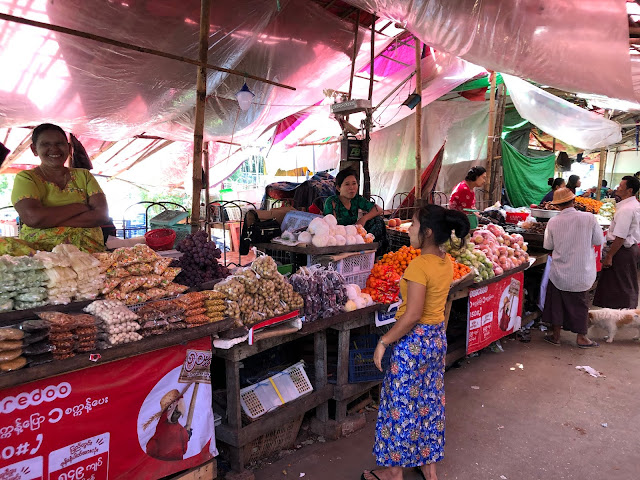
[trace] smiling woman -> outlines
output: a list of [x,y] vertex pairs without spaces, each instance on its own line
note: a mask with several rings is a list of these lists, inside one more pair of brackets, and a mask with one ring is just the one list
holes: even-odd
[[66,134],[59,126],[51,124],[41,124],[33,130],[31,150],[41,161],[41,165],[32,170],[19,172],[16,176],[12,193],[12,202],[20,217],[22,224],[20,238],[29,242],[37,249],[48,250],[61,243],[70,243],[87,252],[104,251],[103,235],[100,226],[108,222],[108,208],[105,196],[97,182],[88,170],[71,168],[65,166],[71,150]]

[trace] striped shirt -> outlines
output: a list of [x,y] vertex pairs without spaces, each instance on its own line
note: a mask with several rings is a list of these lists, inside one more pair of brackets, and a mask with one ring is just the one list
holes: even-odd
[[593,246],[604,244],[604,236],[602,230],[593,214],[585,212],[580,212],[573,208],[567,208],[549,220],[544,237],[544,248],[552,251],[552,260],[549,280],[560,290],[570,292],[584,292],[591,288],[596,278],[596,260]]

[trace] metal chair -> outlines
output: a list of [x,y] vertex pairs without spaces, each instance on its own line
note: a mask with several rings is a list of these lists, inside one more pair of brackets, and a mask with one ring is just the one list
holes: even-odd
[[185,212],[189,212],[185,207],[180,204],[174,202],[166,201],[155,202],[149,201],[142,201],[130,205],[123,213],[122,224],[123,238],[127,238],[127,232],[130,231],[142,230],[141,226],[127,227],[126,224],[126,215],[129,210],[135,207],[147,205],[145,206],[144,213],[145,222],[144,227],[145,234],[149,229],[149,212],[151,208],[158,207],[163,211],[169,210],[172,207],[177,207]]
[[239,245],[238,246],[238,263],[232,262],[227,263],[226,223],[239,222],[239,240],[242,231],[245,215],[248,210],[257,210],[256,205],[252,202],[241,200],[232,200],[230,201],[220,200],[211,202],[207,206],[207,213],[206,224],[208,229],[214,225],[221,226],[223,233],[223,249],[222,247],[224,266],[233,265],[242,267],[241,255]]

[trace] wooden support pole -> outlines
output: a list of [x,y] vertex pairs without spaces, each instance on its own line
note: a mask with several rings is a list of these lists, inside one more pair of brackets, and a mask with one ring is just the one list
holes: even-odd
[[615,152],[612,167],[611,173],[610,177],[609,182],[611,185],[610,189],[613,185],[613,179],[615,172],[616,163],[619,152],[619,146],[617,146]]
[[604,177],[606,167],[607,159],[607,153],[608,155],[607,149],[603,147],[600,151],[599,168],[598,183],[596,187],[596,200],[600,201],[601,197],[601,192],[602,192],[601,188]]
[[[355,72],[355,65],[357,56],[358,46],[358,39],[360,20],[360,11],[358,10],[354,34],[354,43],[353,48],[351,69],[348,95],[348,99],[351,100],[354,76]],[[349,117],[347,115],[347,122]]]
[[199,230],[200,216],[200,197],[202,186],[202,161],[204,130],[205,102],[206,102],[206,82],[207,70],[205,66],[207,61],[209,28],[210,0],[201,0],[200,24],[199,45],[199,57],[200,65],[197,71],[197,93],[195,117],[192,175],[192,194],[191,227],[192,232]]
[[195,65],[201,67],[205,65],[208,69],[252,79],[260,82],[292,90],[297,90],[293,87],[282,84],[243,72],[236,70],[221,67],[207,63],[207,59],[194,60],[189,58],[149,48],[138,46],[106,37],[101,36],[56,25],[31,20],[3,13],[0,13],[0,20],[7,21],[49,30],[78,37],[121,48],[148,54]]
[[415,194],[415,206],[419,206],[417,201],[422,199],[422,167],[421,156],[422,134],[422,101],[421,97],[422,93],[421,56],[422,52],[422,42],[415,36],[415,54],[416,64],[415,68],[416,76],[416,94],[421,98],[415,108]]
[[[491,176],[495,141],[495,107],[496,85],[496,73],[492,70],[490,73],[489,114],[487,148],[487,184],[490,185],[492,180]],[[490,202],[490,188],[485,191],[485,198]]]
[[203,167],[204,173],[203,184],[205,199],[204,197],[205,211],[205,226],[209,240],[211,237],[211,228],[209,220],[210,187],[210,182],[209,173],[210,168],[209,157],[209,142],[204,142],[203,147]]
[[[366,112],[365,123],[364,159],[362,163],[363,189],[363,196],[368,200],[371,194],[369,164],[369,154],[370,136],[372,125],[372,109],[370,109]],[[375,13],[372,15],[370,46],[370,77],[368,97],[369,101],[372,101],[374,78],[375,44],[375,28],[376,18]]]

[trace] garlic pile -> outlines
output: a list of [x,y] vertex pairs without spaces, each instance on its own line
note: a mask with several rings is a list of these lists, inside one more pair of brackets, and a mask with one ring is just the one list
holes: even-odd
[[[318,217],[312,220],[306,231],[299,234],[297,238],[298,242],[312,245],[319,248],[370,243],[374,242],[374,235],[370,234],[360,225],[338,225],[335,217],[331,214],[322,218]],[[285,239],[292,239],[294,235],[292,232],[286,232],[281,236]]]

